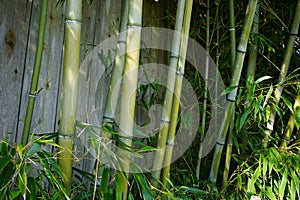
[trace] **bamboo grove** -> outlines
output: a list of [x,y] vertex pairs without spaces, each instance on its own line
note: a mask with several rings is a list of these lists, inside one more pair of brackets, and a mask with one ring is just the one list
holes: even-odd
[[[300,193],[300,81],[300,37],[299,33],[300,13],[300,1],[274,2],[267,0],[248,0],[247,2],[238,0],[195,0],[160,1],[122,0],[119,29],[113,49],[107,52],[101,51],[91,55],[97,64],[89,64],[90,68],[105,65],[103,84],[96,87],[103,87],[101,91],[105,97],[97,114],[99,124],[78,120],[78,107],[81,103],[79,78],[82,63],[86,57],[82,55],[83,42],[82,29],[84,22],[83,10],[86,5],[93,7],[98,1],[66,0],[57,0],[56,7],[64,8],[63,54],[61,75],[59,126],[55,133],[36,133],[32,122],[36,97],[41,93],[38,88],[45,43],[45,27],[52,21],[48,19],[49,0],[40,0],[41,5],[34,65],[29,92],[27,109],[20,144],[12,144],[6,139],[1,140],[0,149],[0,199],[115,199],[119,200],[134,199],[300,199]],[[185,127],[184,138],[192,137],[188,127],[195,125],[192,116],[184,116],[184,100],[190,97],[183,92],[186,88],[185,81],[190,84],[197,99],[195,107],[200,110],[196,135],[189,147],[174,162],[173,157],[178,154],[178,146],[187,141],[176,141],[180,127]],[[146,47],[145,31],[150,23],[148,13],[162,12],[163,17],[151,19],[171,31],[171,35],[165,39],[171,52],[154,50],[154,55],[149,53],[151,48]],[[148,57],[157,63],[162,60],[168,69],[163,72],[161,65],[156,65],[158,73],[164,74],[165,85],[159,82],[149,82],[151,74],[145,72]],[[202,71],[196,70],[190,58],[193,40],[205,48],[205,55],[193,51],[193,58],[201,58]],[[213,93],[220,98],[226,99],[225,105],[214,105]],[[151,125],[158,120],[158,128],[152,131],[150,136],[145,127]],[[151,116],[152,109],[155,104],[161,105],[159,115]],[[207,138],[214,144],[212,150],[205,155]],[[83,134],[86,145],[84,150],[78,146],[78,141]],[[147,168],[140,163],[144,155],[150,155]],[[90,171],[79,167],[84,162],[89,163]],[[143,121],[140,130],[136,123],[142,115]],[[92,44],[89,51],[97,51],[97,44]],[[224,91],[219,91],[221,80],[225,85]],[[218,122],[213,121],[213,112],[217,115]],[[159,35],[158,29],[154,29],[153,35]],[[96,94],[92,93],[86,99],[92,99]],[[213,66],[218,70],[214,74],[211,73]],[[214,126],[213,133],[209,132],[209,126]],[[146,79],[147,84],[142,84],[141,79]],[[148,114],[140,113],[142,109]],[[94,157],[89,157],[94,151]]]

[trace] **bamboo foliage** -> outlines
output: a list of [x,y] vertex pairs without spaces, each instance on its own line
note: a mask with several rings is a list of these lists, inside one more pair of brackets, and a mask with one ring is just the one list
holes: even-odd
[[207,4],[206,23],[206,53],[205,68],[204,87],[203,107],[202,124],[202,128],[200,142],[200,148],[198,154],[198,158],[196,170],[196,177],[199,181],[200,172],[201,160],[203,148],[203,140],[205,132],[206,115],[207,109],[207,102],[208,78],[208,72],[209,64],[210,52],[209,54],[210,48],[210,6],[210,2],[211,1],[207,0]]
[[34,65],[33,74],[30,89],[28,102],[23,132],[22,137],[22,144],[25,145],[27,144],[29,135],[30,134],[30,130],[32,119],[33,112],[34,108],[35,98],[37,97],[38,93],[37,89],[40,72],[41,65],[43,52],[46,21],[48,6],[48,0],[43,0],[42,3],[42,7],[40,17],[40,21],[38,35],[37,48]]
[[175,85],[173,99],[170,126],[169,132],[168,134],[166,150],[164,161],[162,179],[163,186],[166,186],[167,180],[168,180],[170,175],[169,174],[170,170],[171,160],[175,143],[174,144],[175,139],[176,129],[180,104],[181,91],[182,87],[183,78],[185,67],[185,61],[187,49],[189,29],[190,29],[190,24],[193,4],[193,0],[187,0],[185,4],[184,13],[184,19],[183,23],[181,40],[180,53],[180,57],[178,61],[178,65],[177,68]]
[[[120,124],[120,130],[119,134],[120,140],[123,144],[124,148],[131,146],[132,142],[134,119],[134,114],[136,95],[136,90],[138,78],[138,71],[140,51],[141,28],[142,26],[142,16],[143,0],[130,0],[129,3],[128,20],[126,42],[126,55],[124,68],[124,72],[122,94],[121,101]],[[121,155],[122,164],[121,162],[122,167],[121,169],[124,173],[120,171],[118,172],[118,176],[121,177],[122,185],[117,184],[116,187],[117,191],[121,191],[122,195],[121,195],[124,200],[127,199],[128,189],[128,175],[130,163],[130,154]]]
[[59,165],[62,171],[63,175],[63,180],[68,193],[69,195],[71,190],[72,174],[72,155],[74,140],[75,133],[76,107],[77,87],[78,79],[78,74],[80,63],[80,48],[81,30],[82,8],[82,0],[67,0],[66,3],[65,35],[64,54],[63,70],[62,85],[62,90],[61,111],[60,116],[59,139],[59,145],[61,149],[58,159]]
[[177,68],[180,50],[181,35],[182,27],[184,12],[185,4],[185,0],[179,0],[177,7],[176,19],[175,30],[173,37],[171,51],[170,61],[170,65],[168,73],[167,84],[167,88],[164,101],[164,107],[161,118],[160,127],[160,131],[158,137],[157,147],[158,149],[155,155],[153,164],[152,169],[152,183],[156,188],[158,185],[158,181],[157,181],[160,177],[161,171],[163,164],[165,152],[165,148],[167,140],[170,122],[172,105],[174,88],[175,84],[176,68]]
[[225,117],[222,122],[219,132],[217,143],[215,149],[211,168],[209,178],[209,180],[215,183],[216,182],[221,156],[225,141],[228,129],[234,110],[235,101],[236,99],[237,89],[239,82],[243,65],[244,60],[248,41],[251,28],[257,3],[257,0],[249,0],[246,12],[246,19],[243,28],[239,44],[237,51],[237,54],[230,86],[233,88],[229,93],[227,97],[227,101],[225,111]]
[[269,119],[267,123],[267,128],[265,131],[266,136],[265,136],[263,144],[265,148],[268,144],[269,138],[273,130],[276,114],[275,106],[277,106],[279,103],[283,89],[291,58],[294,47],[295,40],[298,33],[300,18],[300,0],[298,0],[296,5],[292,24],[286,49],[285,54],[281,68],[277,86],[275,89],[274,94],[274,106],[271,107],[270,115]]

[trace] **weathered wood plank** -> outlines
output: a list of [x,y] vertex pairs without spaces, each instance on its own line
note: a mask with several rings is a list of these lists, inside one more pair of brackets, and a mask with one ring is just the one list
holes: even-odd
[[26,53],[28,36],[29,22],[31,11],[32,2],[24,0],[11,0],[9,1],[5,1],[6,4],[0,3],[0,11],[1,15],[0,20],[0,100],[1,104],[0,109],[0,130],[1,134],[0,138],[2,139],[8,136],[7,132],[11,132],[10,139],[12,143],[15,139],[16,135],[19,110],[20,97],[22,85],[24,65]]

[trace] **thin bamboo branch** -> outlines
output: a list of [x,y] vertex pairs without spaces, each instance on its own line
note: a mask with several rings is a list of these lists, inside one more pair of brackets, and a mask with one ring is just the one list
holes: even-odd
[[37,88],[38,84],[43,53],[44,41],[46,22],[47,13],[48,7],[48,0],[43,0],[42,5],[42,7],[40,17],[39,31],[38,34],[37,49],[36,53],[34,66],[32,78],[29,95],[28,103],[27,108],[24,125],[22,137],[22,145],[26,145],[28,141],[32,119],[33,112],[34,108],[35,100],[38,94]]
[[82,8],[82,0],[66,0],[66,7],[65,31],[64,58],[63,68],[62,89],[61,112],[60,118],[59,137],[59,146],[61,146],[60,153],[58,157],[58,162],[63,174],[63,180],[68,193],[69,195],[71,190],[72,174],[72,161],[73,157],[72,153],[73,149],[74,139],[76,128],[76,100],[77,96],[78,74],[80,63],[80,50],[81,30]]
[[276,115],[276,111],[275,108],[279,103],[283,89],[287,74],[291,58],[294,47],[295,40],[298,33],[300,18],[300,0],[298,0],[296,5],[292,24],[289,37],[288,42],[285,53],[284,59],[282,64],[277,87],[275,88],[274,95],[275,95],[274,100],[274,104],[276,105],[271,106],[270,116],[268,121],[267,124],[267,128],[265,131],[266,136],[265,137],[263,143],[264,147],[267,147],[269,140],[269,138],[273,130]]
[[[210,7],[210,2],[211,1],[207,0],[207,4],[206,23],[206,53],[205,68],[204,87],[203,106],[202,125],[200,143],[200,148],[199,148],[197,164],[196,171],[196,176],[197,180],[199,180],[200,172],[201,160],[203,148],[203,140],[205,133],[206,114],[207,110],[207,100],[208,80],[208,70],[209,66],[210,50]],[[218,7],[217,10],[217,14],[215,15],[218,15]]]
[[[120,141],[124,144],[121,148],[127,148],[132,145],[132,141],[134,120],[134,115],[136,95],[136,90],[138,79],[138,74],[140,51],[141,28],[142,26],[142,16],[143,0],[129,0],[128,26],[127,24],[126,49],[126,55],[124,68],[124,72],[122,94],[121,101],[120,124],[120,129],[119,136]],[[121,153],[120,158],[122,167],[118,173],[122,179],[122,189],[118,191],[122,191],[122,198],[125,200],[127,199],[128,191],[128,175],[130,163],[130,152],[126,153]]]
[[235,88],[229,93],[227,97],[227,101],[225,111],[225,117],[222,122],[219,133],[219,135],[215,149],[212,164],[211,170],[210,171],[209,180],[214,183],[216,182],[222,152],[226,138],[227,133],[228,129],[234,109],[237,91],[237,87],[239,83],[240,78],[244,60],[251,28],[258,0],[249,0],[246,12],[246,16],[245,23],[243,27],[241,38],[239,43],[237,56],[236,58],[235,65],[232,77],[230,86]]
[[179,0],[177,6],[175,29],[172,42],[172,50],[170,58],[170,66],[168,72],[167,84],[167,88],[164,101],[164,108],[162,113],[160,127],[160,131],[158,137],[158,142],[157,146],[158,150],[156,151],[152,168],[152,183],[154,187],[158,187],[158,180],[160,177],[162,167],[163,169],[163,164],[165,152],[165,147],[166,145],[170,122],[172,105],[174,88],[175,84],[176,70],[180,54],[180,47],[182,26],[184,15],[185,0]]
[[168,134],[166,150],[164,162],[164,166],[163,170],[162,179],[163,187],[164,185],[166,188],[166,183],[169,178],[169,174],[172,156],[175,143],[174,144],[175,139],[176,129],[180,104],[181,93],[183,78],[185,67],[185,61],[187,49],[189,31],[190,27],[191,16],[192,12],[193,0],[187,0],[185,4],[185,11],[183,24],[182,31],[181,41],[180,56],[178,63],[177,69],[175,86],[174,91],[172,109],[172,113],[171,117],[169,133]]

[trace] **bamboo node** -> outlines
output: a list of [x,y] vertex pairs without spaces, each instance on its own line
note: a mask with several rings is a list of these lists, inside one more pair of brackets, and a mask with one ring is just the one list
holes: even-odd
[[77,23],[82,24],[82,22],[78,20],[70,19],[68,19],[64,22],[69,23]]
[[75,135],[65,135],[59,134],[58,136],[59,138],[68,139],[74,139],[75,137]]
[[29,93],[29,97],[36,98],[38,94],[38,92],[36,90],[35,92],[31,92]]
[[184,76],[184,73],[179,69],[177,70],[176,71],[176,75],[179,76]]
[[231,28],[230,27],[229,31],[235,31],[235,27]]

